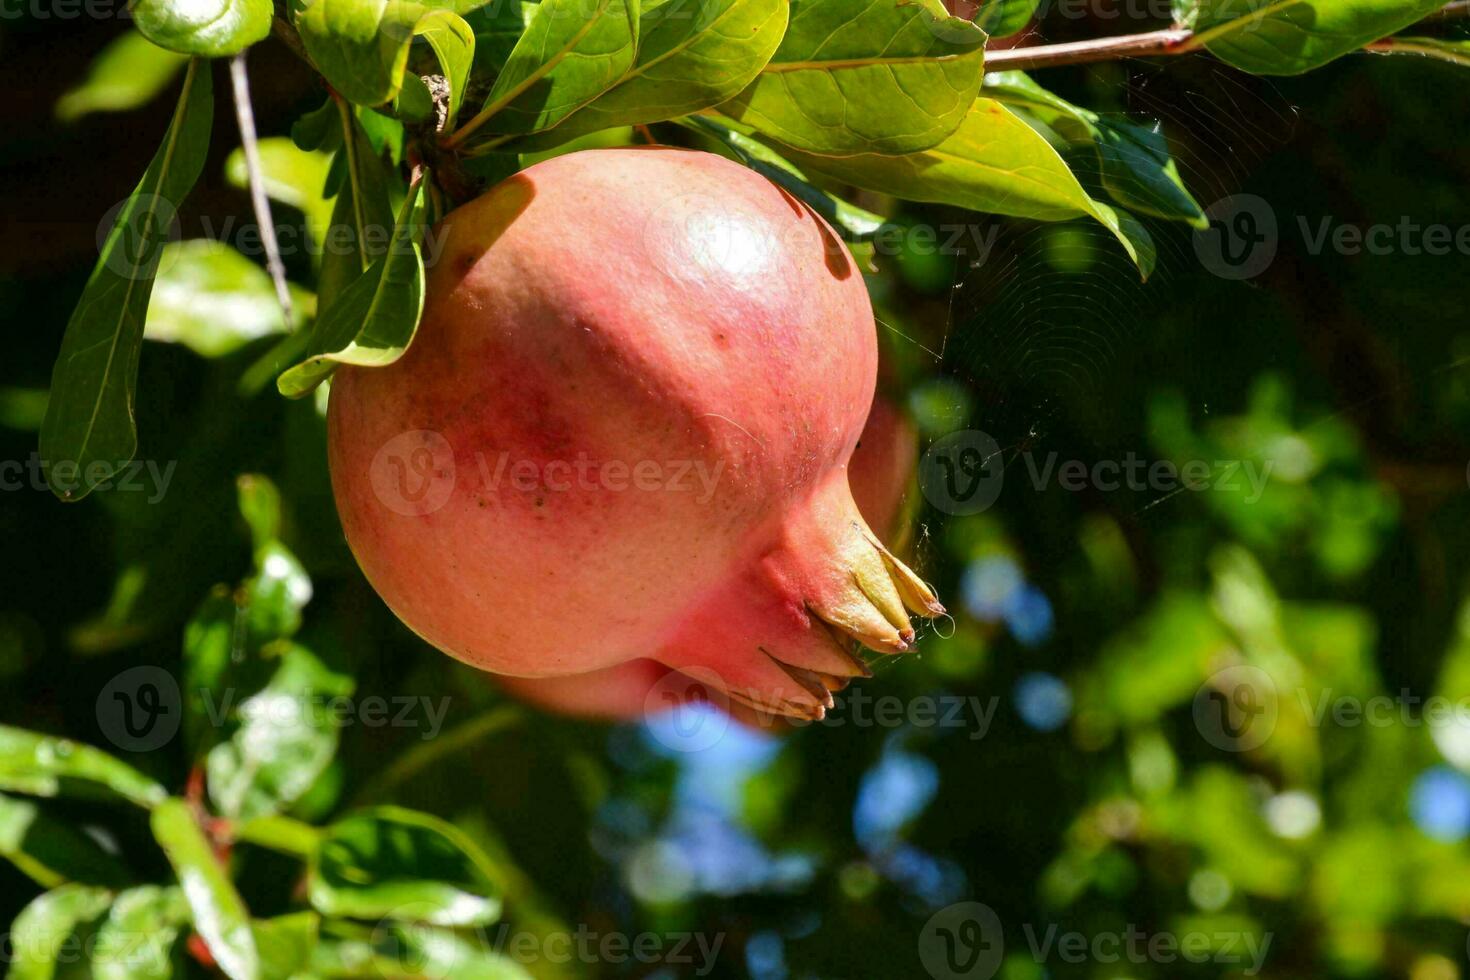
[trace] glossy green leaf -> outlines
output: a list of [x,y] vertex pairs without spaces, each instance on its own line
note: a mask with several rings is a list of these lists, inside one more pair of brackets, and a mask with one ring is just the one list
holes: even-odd
[[158,46],[136,31],[128,31],[109,43],[92,62],[83,81],[63,94],[56,102],[56,114],[61,120],[69,122],[89,113],[130,110],[142,106],[161,93],[187,64],[188,57]]
[[219,967],[232,980],[260,980],[260,961],[246,908],[225,870],[216,859],[210,844],[199,827],[188,803],[175,798],[166,800],[154,809],[150,821],[154,836],[164,851],[177,876],[190,910],[193,927],[204,941]]
[[250,639],[260,644],[294,635],[301,626],[303,609],[312,597],[312,585],[309,577],[297,558],[279,541],[271,541],[256,551],[256,573],[244,583],[242,589],[246,624]]
[[552,130],[556,136],[567,137],[623,125],[644,124],[681,116],[717,105],[744,90],[770,60],[783,38],[787,23],[789,0],[714,0],[705,4],[673,0],[645,10],[640,17],[640,41],[636,62],[620,82]]
[[7,945],[10,958],[7,980],[50,980],[58,974],[59,960],[73,961],[80,944],[75,932],[103,914],[112,900],[112,894],[106,890],[78,884],[67,884],[45,893],[31,901],[18,915],[10,928]]
[[792,0],[788,31],[773,57],[752,85],[721,107],[721,111],[793,147],[816,154],[845,155],[862,153],[901,154],[927,149],[943,141],[959,127],[979,89],[983,70],[985,34],[970,22],[948,14],[938,0]]
[[[450,931],[416,925],[408,929],[379,929],[371,941],[362,939],[323,939],[313,952],[310,975],[324,977],[440,977],[455,980],[530,980],[531,974],[517,962],[497,954]],[[546,972],[540,976],[556,977],[577,975]]]
[[306,794],[333,758],[337,749],[340,721],[330,707],[332,700],[350,695],[354,687],[350,678],[331,671],[306,649],[292,645],[282,654],[275,674],[265,688],[239,703],[230,722],[238,726],[230,739],[211,750],[205,762],[210,798],[218,812],[231,818],[248,819],[281,813]]
[[484,0],[459,0],[419,2],[408,0],[309,0],[295,12],[294,22],[309,57],[337,92],[347,100],[367,107],[388,103],[398,92],[407,64],[409,49],[421,22],[436,11],[460,14],[476,7]]
[[[176,209],[203,170],[212,118],[212,95],[208,64],[196,61],[189,66],[173,119],[163,143],[137,188],[122,205],[68,325],[53,372],[49,405],[40,440],[40,455],[53,466],[53,491],[64,500],[81,499],[133,457],[138,446],[133,413],[138,360],[151,288]],[[59,464],[76,472],[69,474],[54,469]]]
[[162,47],[186,54],[207,57],[224,57],[234,54],[263,39],[269,34],[273,11],[271,0],[133,0],[128,9],[138,30],[150,40]]
[[167,980],[175,976],[178,956],[177,943],[182,928],[189,920],[189,907],[180,888],[148,885],[129,889],[118,894],[97,934],[91,965],[95,980]]
[[387,918],[448,926],[484,925],[498,918],[501,901],[494,887],[488,860],[465,835],[452,825],[430,815],[393,807],[379,807],[352,815],[332,825],[308,874],[308,896],[314,908],[326,915],[373,920]]
[[433,49],[440,65],[441,71],[449,87],[448,114],[445,125],[446,129],[451,128],[458,117],[473,66],[476,40],[474,33],[464,19],[451,11],[435,11],[425,16],[416,26],[416,31]]
[[551,128],[611,88],[632,69],[639,42],[639,0],[548,0],[538,5],[487,96],[483,107],[465,131],[478,130],[482,133],[525,134]]
[[305,976],[319,938],[320,918],[316,913],[308,911],[256,921],[251,925],[261,962],[261,980],[291,980]]
[[344,290],[337,299],[320,313],[308,345],[308,358],[284,372],[277,381],[278,390],[289,397],[300,397],[308,393],[334,372],[337,364],[345,363],[363,366],[383,366],[397,360],[410,344],[423,311],[424,269],[419,247],[413,238],[412,215],[418,192],[417,186],[405,200],[389,250]]
[[1146,276],[1152,267],[1152,244],[1140,226],[1121,212],[1091,198],[1054,149],[1045,139],[999,102],[979,98],[960,128],[946,141],[930,150],[904,156],[869,154],[835,158],[789,151],[792,161],[808,171],[909,200],[952,204],[978,211],[1051,221],[1090,215],[1111,230]]
[[[286,332],[283,314],[267,271],[224,243],[209,239],[196,239],[166,245],[149,304],[144,337],[153,341],[182,344],[203,357],[222,357],[260,338]],[[306,320],[313,302],[309,293],[293,287],[293,327],[298,327]]]
[[[302,150],[287,137],[267,137],[258,142],[264,190],[271,199],[299,210],[305,215],[308,231],[316,243],[321,243],[330,224],[333,202],[324,190],[331,159],[329,154],[315,150]],[[230,185],[243,189],[248,188],[248,177],[243,150],[237,147],[226,160],[225,173]],[[329,120],[334,132],[339,125],[335,105],[329,103],[331,110]],[[291,242],[282,241],[282,249],[287,249]]]
[[1134,210],[1164,218],[1185,221],[1196,227],[1208,227],[1202,208],[1185,187],[1162,133],[1155,127],[1150,127],[1122,118],[1111,118],[1075,105],[1046,90],[1022,72],[1010,71],[985,75],[984,94],[1015,109],[1022,110],[1070,141],[1091,144],[1098,154],[1101,182],[1115,201]]
[[427,976],[453,977],[457,980],[531,980],[525,967],[509,958],[468,940],[452,930],[415,925],[410,927],[397,926],[392,930],[398,947],[407,950],[406,961],[419,965],[417,969]]
[[1248,72],[1270,75],[1295,75],[1311,70],[1410,25],[1443,6],[1443,0],[1200,0],[1195,17],[1196,42],[1225,62]]
[[0,726],[0,789],[43,797],[115,795],[144,807],[154,806],[167,796],[163,787],[129,765],[98,749],[72,741],[8,726]]
[[866,240],[886,223],[883,218],[827,193],[812,185],[798,168],[774,150],[757,140],[712,118],[700,116],[689,118],[685,123],[691,128],[716,138],[726,145],[742,163],[783,187],[804,202],[831,224],[848,242]]
[[128,881],[127,871],[115,856],[102,848],[92,837],[49,814],[34,802],[0,795],[0,854],[43,887],[52,888],[69,881],[106,887],[119,887]]

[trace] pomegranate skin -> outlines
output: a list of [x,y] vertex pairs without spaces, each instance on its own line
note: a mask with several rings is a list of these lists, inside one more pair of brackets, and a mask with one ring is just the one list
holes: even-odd
[[819,716],[833,682],[860,672],[836,632],[890,653],[906,650],[913,634],[903,607],[931,615],[940,607],[924,585],[876,542],[856,512],[844,472],[872,398],[877,344],[865,287],[850,254],[820,217],[754,172],[717,156],[666,148],[587,150],[539,163],[450,214],[436,231],[423,319],[415,343],[398,363],[375,369],[344,367],[333,381],[328,418],[331,475],[344,532],[369,581],[398,616],[430,644],[484,670],[526,677],[561,677],[648,657],[676,667],[708,669],[734,697],[770,703],[789,713]]
[[[544,710],[569,716],[606,721],[630,721],[673,706],[667,698],[650,698],[656,688],[671,695],[690,692],[688,682],[664,682],[672,670],[655,660],[640,659],[582,674],[548,678],[496,677],[496,684],[516,698]],[[847,468],[852,495],[861,515],[891,549],[898,550],[906,529],[900,518],[906,497],[912,489],[918,451],[917,433],[898,407],[881,395],[874,399],[867,421]],[[715,694],[706,699],[722,705],[738,719],[766,731],[770,726],[760,716]]]

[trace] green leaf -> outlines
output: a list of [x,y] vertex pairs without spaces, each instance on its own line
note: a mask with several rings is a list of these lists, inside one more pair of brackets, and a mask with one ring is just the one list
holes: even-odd
[[959,127],[979,90],[983,69],[985,33],[966,20],[948,15],[938,0],[792,0],[789,27],[780,47],[755,82],[719,110],[797,149],[825,155],[913,153],[939,144]]
[[985,0],[973,22],[992,38],[1012,36],[1022,30],[1032,21],[1041,0]]
[[137,31],[129,31],[108,44],[92,62],[86,76],[80,84],[64,93],[57,101],[55,111],[59,119],[68,123],[89,113],[130,110],[144,105],[163,91],[188,61],[187,56],[166,50],[154,44]]
[[[104,243],[100,257],[71,316],[53,372],[49,405],[40,438],[40,454],[52,465],[53,491],[64,500],[81,499],[135,455],[137,439],[133,415],[137,368],[150,292],[175,209],[195,183],[205,161],[212,116],[211,84],[208,64],[196,60],[189,65],[172,123],[161,146],[136,190],[123,204]],[[75,474],[57,473],[58,463]]]
[[[314,950],[310,973],[314,977],[432,977],[456,980],[531,980],[531,975],[517,962],[496,954],[449,931],[414,925],[411,929],[377,929],[370,942],[360,939],[323,940]],[[541,976],[556,977],[576,975],[553,972],[550,966]]]
[[788,0],[715,0],[705,3],[672,0],[643,11],[640,20],[640,41],[635,64],[622,80],[555,128],[554,135],[568,137],[622,125],[646,124],[689,114],[721,103],[746,89],[772,57],[785,34],[788,12]]
[[[301,211],[307,219],[307,229],[317,243],[323,242],[331,221],[332,199],[323,192],[331,162],[330,154],[314,150],[302,150],[287,137],[268,137],[258,141],[264,189],[271,199]],[[225,169],[226,178],[232,186],[247,190],[249,181],[243,149],[237,147],[226,160]],[[336,106],[329,101],[330,114],[328,120],[334,134],[339,124]],[[283,250],[288,243],[282,242]]]
[[985,75],[984,94],[1016,109],[1022,110],[1070,141],[1091,144],[1098,154],[1102,184],[1118,203],[1143,213],[1186,222],[1197,228],[1209,227],[1202,208],[1185,187],[1161,131],[1124,119],[1111,119],[1075,105],[1046,90],[1022,72],[1010,71]]
[[277,388],[287,397],[301,397],[311,392],[342,363],[364,366],[384,366],[397,360],[411,343],[423,310],[424,269],[419,247],[413,239],[412,216],[419,189],[417,184],[405,200],[388,253],[377,260],[319,315],[308,346],[308,358],[284,372],[277,380]]
[[48,400],[48,391],[43,388],[27,388],[11,386],[0,386],[0,426],[23,431],[38,431],[43,423]]
[[243,585],[246,625],[251,639],[262,644],[294,635],[301,626],[302,610],[312,597],[312,584],[305,570],[293,554],[279,541],[271,541],[256,552],[257,573]]
[[216,721],[226,690],[226,678],[244,657],[246,631],[243,613],[230,589],[220,585],[207,596],[186,626],[183,647],[185,689],[190,693],[184,700],[184,721],[190,746],[197,753],[221,738]]
[[128,9],[138,30],[157,45],[181,53],[205,57],[225,57],[240,52],[250,45],[262,40],[269,34],[273,12],[272,0],[133,0]]
[[168,796],[163,787],[127,764],[98,749],[68,740],[8,726],[0,726],[0,789],[42,797],[115,795],[144,807],[153,807]]
[[452,825],[430,815],[393,807],[380,807],[358,813],[331,826],[308,873],[308,897],[314,907],[325,915],[372,920],[384,918],[449,926],[471,926],[492,923],[500,913],[500,899],[493,886],[488,858],[462,833]]
[[314,912],[307,911],[256,921],[251,925],[261,957],[261,980],[292,980],[305,974],[318,941],[321,918]]
[[885,219],[825,192],[809,183],[800,170],[774,150],[757,140],[709,117],[699,116],[679,121],[689,128],[711,135],[725,144],[742,163],[788,190],[828,221],[847,242],[866,240],[885,224]]
[[456,980],[530,980],[530,974],[517,962],[469,941],[453,931],[420,925],[394,927],[392,931],[398,947],[407,950],[406,960],[416,965],[415,972],[432,977],[452,977]]
[[407,0],[309,0],[294,14],[294,22],[309,57],[340,96],[360,105],[375,106],[389,102],[398,93],[406,67],[410,46],[421,22],[436,11],[460,14],[472,9],[485,0],[433,0],[424,3]]
[[957,131],[942,144],[924,152],[901,156],[862,154],[838,159],[790,151],[793,162],[810,172],[909,200],[952,204],[978,211],[1049,221],[1091,216],[1113,232],[1146,277],[1152,266],[1152,245],[1139,223],[1117,210],[1090,197],[1051,145],[1004,105],[981,97]]
[[492,78],[502,70],[539,4],[517,0],[496,0],[465,14],[465,18],[476,38],[473,73],[477,77]]
[[[346,171],[334,202],[328,229],[323,240],[323,257],[318,283],[318,314],[324,316],[334,306],[342,292],[386,253],[394,221],[385,167],[356,116],[346,104],[338,103],[338,113],[344,141],[335,161]],[[319,322],[313,329],[314,335],[320,328]]]
[[32,801],[0,796],[0,854],[43,887],[51,888],[67,882],[76,882],[107,887],[119,887],[128,881],[128,873],[115,856],[104,850],[92,837],[49,815]]
[[173,797],[154,808],[150,821],[154,836],[164,851],[177,876],[191,912],[191,922],[220,968],[232,980],[258,980],[261,974],[259,957],[246,908],[225,870],[216,859],[209,842],[201,831],[187,802]]
[[98,932],[92,960],[93,977],[97,980],[168,980],[176,975],[177,942],[181,929],[189,920],[189,907],[180,888],[149,885],[129,889],[118,894]]
[[[285,332],[282,312],[268,272],[224,243],[209,239],[196,239],[166,245],[148,308],[145,330],[147,340],[183,344],[204,358],[223,357],[260,338]],[[293,288],[293,327],[301,326],[312,303],[310,294]]]
[[473,67],[476,41],[475,34],[463,18],[451,11],[434,11],[419,21],[416,27],[416,33],[423,37],[434,51],[449,88],[448,115],[445,124],[446,130],[452,127],[458,116]]
[[265,688],[240,703],[236,712],[238,727],[230,739],[211,750],[205,762],[210,799],[222,816],[247,819],[279,814],[305,795],[332,760],[337,750],[340,721],[330,706],[332,700],[350,695],[354,685],[349,677],[332,672],[310,652],[296,645],[287,648],[274,675]]
[[266,476],[252,473],[242,475],[236,479],[238,505],[242,515],[250,529],[254,548],[257,554],[279,539],[281,527],[281,495],[275,484]]
[[1270,75],[1295,75],[1316,68],[1410,25],[1443,6],[1443,0],[1200,0],[1195,19],[1195,42],[1225,62],[1248,72]]
[[639,42],[639,0],[547,0],[539,4],[491,89],[481,110],[462,132],[469,133],[491,122],[488,132],[523,134],[549,129],[614,86],[633,66]]
[[10,929],[7,945],[11,958],[6,980],[51,980],[57,973],[58,964],[64,957],[69,965],[81,944],[75,935],[79,929],[104,914],[112,900],[112,894],[103,889],[69,883],[33,899],[18,915]]

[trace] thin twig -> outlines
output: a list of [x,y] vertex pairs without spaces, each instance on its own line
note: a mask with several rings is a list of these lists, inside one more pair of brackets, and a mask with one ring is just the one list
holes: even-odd
[[249,193],[266,254],[266,262],[285,320],[285,325],[288,332],[294,328],[295,321],[290,294],[265,187],[257,136],[250,97],[245,57],[245,51],[241,51],[230,59],[230,76],[247,173]]
[[[985,67],[987,71],[1026,70],[1139,57],[1169,57],[1198,51],[1212,41],[1237,29],[1238,21],[1259,20],[1268,10],[1287,5],[1279,0],[1264,8],[1198,33],[1180,27],[1074,42],[986,51]],[[1432,23],[1470,15],[1470,0],[1454,0],[1419,23]],[[1382,42],[1372,42],[1364,48],[1370,51],[1385,51]]]
[[1425,43],[1426,39],[1420,38],[1389,37],[1371,43],[1364,48],[1367,52],[1380,54],[1415,55],[1463,66],[1470,67],[1470,51],[1464,52],[1451,48],[1437,46],[1431,43]]
[[1127,58],[1171,55],[1183,52],[1184,47],[1194,36],[1191,31],[1179,27],[1157,31],[1057,44],[987,51],[985,61],[986,71],[1029,70],[1060,65],[1081,64]]

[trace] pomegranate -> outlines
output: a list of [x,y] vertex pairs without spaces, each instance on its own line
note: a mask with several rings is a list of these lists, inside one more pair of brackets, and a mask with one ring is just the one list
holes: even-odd
[[333,486],[346,538],[370,582],[398,616],[430,644],[485,671],[528,677],[565,676],[647,658],[677,669],[763,710],[817,718],[848,679],[867,671],[852,644],[887,653],[907,652],[915,638],[907,612],[932,616],[944,611],[927,585],[879,542],[857,511],[845,472],[873,395],[877,350],[872,311],[856,263],[829,226],[804,204],[744,167],[711,154],[652,147],[581,151],[536,164],[450,214],[438,229],[420,335],[401,360],[382,369],[342,368],[332,386],[328,423]]
[[[701,697],[730,709],[735,716],[763,729],[770,726],[717,696],[701,690],[691,681],[663,683],[672,669],[656,661],[641,658],[593,672],[549,678],[496,677],[501,688],[520,699],[548,711],[599,720],[632,720],[670,706],[669,697]],[[892,550],[904,532],[898,513],[911,486],[917,458],[918,436],[899,409],[881,395],[875,398],[857,447],[848,465],[849,484],[860,514]]]

